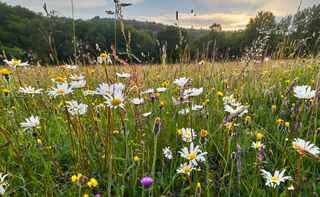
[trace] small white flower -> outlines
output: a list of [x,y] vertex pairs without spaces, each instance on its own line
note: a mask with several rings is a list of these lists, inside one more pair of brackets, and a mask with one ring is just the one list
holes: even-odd
[[196,134],[192,128],[182,128],[181,131],[182,140],[185,142],[192,142],[195,137],[197,136]]
[[203,106],[201,105],[192,105],[192,111],[198,111],[203,109]]
[[5,180],[5,178],[9,175],[7,174],[0,173],[0,195],[3,196],[4,196],[4,195],[6,191],[6,187],[7,189],[8,184]]
[[41,94],[42,90],[43,89],[36,89],[33,87],[30,86],[26,87],[21,87],[19,88],[19,92],[23,94]]
[[173,83],[177,85],[181,88],[182,88],[186,85],[189,80],[188,78],[184,77],[174,80],[174,82]]
[[164,149],[163,147],[163,151],[162,149],[164,157],[169,160],[171,160],[173,157],[172,151],[171,151],[170,147],[165,147]]
[[273,175],[269,172],[263,169],[261,171],[262,175],[265,179],[266,180],[266,184],[264,185],[271,187],[275,188],[275,187],[280,185],[283,181],[284,182],[288,180],[291,180],[291,176],[284,176],[285,170],[285,169],[280,172],[281,171],[276,170]]
[[185,174],[189,176],[190,176],[191,172],[196,169],[191,165],[189,165],[191,164],[187,162],[182,164],[181,164],[179,168],[177,169],[177,173],[180,174]]
[[135,105],[140,105],[144,103],[144,99],[142,98],[134,98],[131,100],[131,104],[132,103]]
[[289,191],[293,191],[295,189],[293,185],[291,185],[287,188]]
[[85,76],[82,74],[78,75],[72,75],[68,78],[70,78],[70,80],[74,81],[78,81],[85,80]]
[[33,116],[30,117],[25,119],[25,122],[20,123],[20,126],[26,130],[38,127],[40,124],[40,122],[39,117],[31,115]]
[[168,89],[164,87],[159,87],[161,88],[157,88],[156,90],[158,93],[162,93],[166,91]]
[[96,94],[98,92],[91,90],[87,90],[83,91],[83,93],[84,96],[90,96],[88,95],[92,96]]
[[87,111],[87,109],[88,105],[81,103],[76,102],[78,101],[72,100],[71,101],[67,101],[66,103],[67,105],[67,109],[70,114],[74,116],[77,115],[84,115]]
[[147,112],[142,114],[143,117],[147,117],[151,115],[153,113],[151,112]]
[[303,156],[306,152],[307,153],[315,157],[318,157],[320,153],[320,148],[318,147],[314,144],[308,141],[306,141],[300,138],[295,138],[292,143],[293,147],[299,154]]
[[224,111],[229,112],[231,114],[238,114],[239,112],[239,115],[237,116],[242,117],[244,114],[248,113],[247,107],[242,105],[238,106],[232,106],[227,104],[225,105],[224,106]]
[[127,73],[116,73],[116,76],[120,78],[130,78],[131,76],[131,74]]
[[191,97],[195,97],[201,95],[203,92],[203,88],[190,88],[192,89],[188,89],[184,91],[183,96],[186,98]]
[[150,94],[154,93],[154,89],[150,88],[142,92],[140,93],[142,94]]
[[192,166],[197,166],[198,164],[198,162],[204,162],[205,160],[205,155],[207,155],[207,152],[202,152],[199,146],[194,146],[193,142],[191,142],[190,145],[189,150],[188,147],[183,147],[181,151],[179,151],[181,157],[187,159]]
[[295,92],[295,97],[296,97],[300,99],[310,99],[314,97],[315,97],[316,91],[311,89],[311,87],[306,85],[302,86],[296,86],[293,88],[294,94]]
[[178,114],[182,115],[186,115],[186,114],[190,113],[190,109],[186,108],[184,109],[180,109],[182,110],[178,111]]
[[263,144],[259,141],[255,142],[252,142],[251,148],[252,147],[254,149],[260,150],[260,149],[265,147],[264,144]]
[[85,87],[86,85],[86,80],[78,80],[76,81],[71,81],[70,85],[72,89],[73,88],[76,89]]
[[72,87],[67,83],[58,83],[56,87],[57,88],[51,88],[53,89],[49,91],[48,94],[50,96],[56,97],[57,96],[64,95],[62,96],[69,94],[73,92]]
[[79,68],[79,66],[77,65],[64,65],[64,68],[71,70],[75,70]]
[[24,67],[29,66],[28,62],[22,62],[21,60],[13,59],[12,59],[9,61],[5,59],[4,62],[11,67]]

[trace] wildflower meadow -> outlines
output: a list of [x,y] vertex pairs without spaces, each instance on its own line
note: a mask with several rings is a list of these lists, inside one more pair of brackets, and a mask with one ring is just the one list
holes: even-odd
[[108,65],[82,67],[66,65],[46,68],[31,67],[20,61],[7,61],[8,65],[0,70],[1,76],[1,124],[0,193],[6,196],[260,196],[316,196],[320,193],[319,148],[319,101],[320,81],[318,60],[271,61],[258,66],[253,64],[229,63],[177,65],[114,66]]

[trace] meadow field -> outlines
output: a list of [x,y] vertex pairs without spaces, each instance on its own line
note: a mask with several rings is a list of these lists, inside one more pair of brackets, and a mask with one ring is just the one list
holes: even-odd
[[1,76],[0,115],[0,193],[5,196],[151,196],[311,196],[320,196],[320,190],[320,128],[319,98],[320,84],[320,61],[316,59],[273,60],[260,64],[234,62],[218,63],[160,65],[100,66],[79,67],[67,65],[56,67],[2,67],[0,71]]

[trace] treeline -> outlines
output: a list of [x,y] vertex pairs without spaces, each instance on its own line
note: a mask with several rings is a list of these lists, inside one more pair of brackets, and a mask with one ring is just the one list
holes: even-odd
[[[260,12],[251,20],[244,30],[238,31],[221,31],[218,24],[213,25],[211,30],[194,30],[146,22],[130,21],[124,21],[124,26],[117,22],[117,51],[120,57],[131,62],[154,63],[165,62],[169,63],[186,62],[205,60],[231,60],[244,58],[251,59],[261,59],[265,57],[282,58],[317,56],[320,50],[320,4],[297,12],[294,16],[287,16],[278,21],[271,12]],[[111,47],[114,43],[114,35],[115,29],[114,20],[96,17],[89,20],[75,20],[76,40],[74,44],[73,23],[72,19],[56,16],[55,12],[46,10],[45,14],[35,13],[19,6],[13,7],[0,2],[0,48],[1,52],[0,59],[13,57],[26,59],[43,64],[71,63],[76,59],[78,63],[89,64],[94,63],[97,56],[103,51],[111,52]]]

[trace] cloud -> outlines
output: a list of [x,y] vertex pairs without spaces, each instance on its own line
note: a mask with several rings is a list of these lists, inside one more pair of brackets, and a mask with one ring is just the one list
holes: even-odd
[[[234,30],[243,29],[247,24],[249,22],[250,18],[255,17],[244,13],[210,13],[197,15],[195,16],[188,13],[180,13],[179,16],[179,26],[180,26],[188,28],[192,27],[198,29],[208,29],[211,24],[216,23],[221,24],[224,30]],[[138,17],[138,19],[146,21],[154,21],[160,23],[172,25],[176,22],[175,17],[176,16],[170,15],[162,15],[162,16],[140,17]]]

